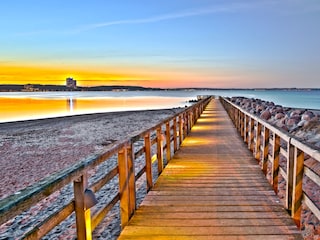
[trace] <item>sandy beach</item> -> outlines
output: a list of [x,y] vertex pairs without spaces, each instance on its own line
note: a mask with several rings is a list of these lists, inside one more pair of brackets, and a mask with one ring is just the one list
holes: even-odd
[[[0,169],[0,174],[2,177],[0,184],[0,198],[2,199],[37,182],[42,179],[60,171],[87,157],[101,152],[105,146],[147,128],[151,127],[170,116],[182,110],[182,108],[177,108],[173,109],[141,111],[107,113],[83,115],[48,119],[6,123],[0,124],[0,150],[1,154]],[[49,212],[68,202],[72,197],[72,186],[70,184],[63,189],[51,195],[49,198],[42,201],[28,211],[13,219],[0,227],[0,239],[16,239],[39,220],[45,218]],[[65,222],[46,237],[43,239],[50,239],[54,238],[65,239],[73,239],[75,235],[75,228],[74,219],[71,218]],[[120,230],[119,226],[119,220],[118,213],[114,209],[112,221],[112,226],[115,230],[101,229],[97,228],[96,233],[96,237],[100,236],[100,239],[114,239]],[[109,186],[109,190],[105,190],[105,195],[108,196],[113,192],[117,191],[117,186],[113,187]]]
[[1,154],[0,169],[0,173],[2,180],[0,183],[0,199],[10,195],[60,170],[65,168],[82,159],[94,154],[101,152],[105,146],[118,140],[122,139],[128,135],[152,126],[182,109],[178,109],[146,111],[138,111],[95,114],[67,117],[0,124],[0,150]]

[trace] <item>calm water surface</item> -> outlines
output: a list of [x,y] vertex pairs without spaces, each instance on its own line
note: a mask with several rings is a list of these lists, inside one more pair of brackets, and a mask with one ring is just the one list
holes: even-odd
[[298,91],[270,90],[266,91],[258,90],[211,90],[209,91],[153,91],[121,92],[10,92],[0,93],[0,122],[45,118],[51,117],[73,115],[89,113],[108,112],[155,109],[161,109],[178,107],[182,107],[189,105],[188,101],[197,98],[197,95],[215,95],[232,97],[233,96],[242,96],[250,98],[258,98],[269,101],[273,101],[276,104],[290,107],[314,109],[320,109],[320,90],[304,91]]

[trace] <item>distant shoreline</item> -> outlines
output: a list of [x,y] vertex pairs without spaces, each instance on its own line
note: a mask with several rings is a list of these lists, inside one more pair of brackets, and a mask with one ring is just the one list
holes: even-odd
[[71,88],[64,85],[58,85],[36,84],[2,84],[0,87],[0,92],[44,92],[48,91],[52,92],[57,91],[112,91],[116,92],[127,91],[186,91],[199,90],[203,91],[218,90],[230,91],[237,90],[245,90],[268,91],[281,90],[286,91],[320,91],[320,88],[294,88],[296,87],[288,88],[154,88],[138,86],[115,85],[105,86],[98,86],[86,87],[78,86],[75,88]]

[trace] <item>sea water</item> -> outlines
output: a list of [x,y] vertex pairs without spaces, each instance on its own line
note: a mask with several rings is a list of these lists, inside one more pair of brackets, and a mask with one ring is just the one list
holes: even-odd
[[141,110],[160,109],[179,107],[184,107],[190,105],[189,101],[197,99],[197,95],[209,95],[229,97],[236,96],[241,96],[249,98],[258,98],[263,100],[270,101],[283,106],[296,108],[315,109],[320,109],[320,90],[170,90],[166,91],[150,91],[92,92],[0,92],[0,122],[6,122],[44,118],[92,113]]

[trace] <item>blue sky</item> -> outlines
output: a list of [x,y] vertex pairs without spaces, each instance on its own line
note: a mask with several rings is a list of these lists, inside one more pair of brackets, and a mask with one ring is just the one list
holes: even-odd
[[[135,85],[170,87],[319,87],[320,63],[320,0],[266,0],[247,1],[171,0],[153,1],[149,0],[121,1],[59,1],[25,1],[11,0],[1,2],[0,25],[1,29],[0,42],[0,82],[7,83],[37,80],[54,82],[58,78],[64,78],[67,74],[75,76],[84,85],[100,85],[124,83]],[[45,69],[38,72],[37,68]]]

